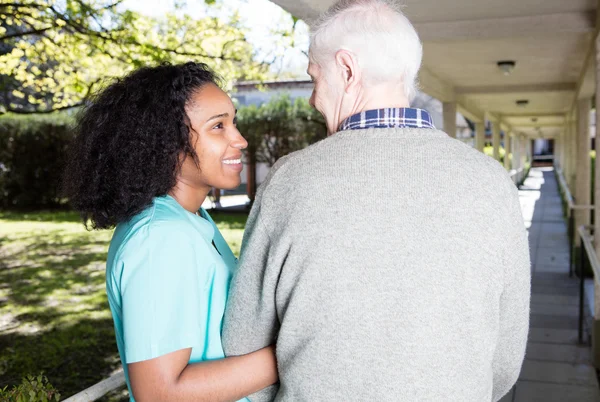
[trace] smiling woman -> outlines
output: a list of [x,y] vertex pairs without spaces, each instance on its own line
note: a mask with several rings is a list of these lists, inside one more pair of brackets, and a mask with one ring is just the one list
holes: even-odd
[[191,144],[195,157],[186,155],[183,160],[177,183],[170,192],[185,208],[191,211],[197,211],[199,207],[198,203],[205,199],[211,188],[232,189],[238,187],[241,181],[240,176],[243,167],[241,161],[242,154],[241,150],[247,147],[247,143],[236,128],[236,111],[230,98],[216,84],[209,83],[192,93],[185,110],[186,114],[189,119]]
[[248,145],[237,129],[235,117],[236,111],[231,100],[218,86],[215,76],[204,64],[187,63],[141,69],[109,86],[94,98],[81,115],[65,180],[67,194],[72,205],[81,213],[85,224],[95,228],[116,227],[109,249],[106,276],[106,287],[120,355],[131,400],[236,400],[274,383],[277,378],[274,350],[269,347],[247,355],[225,358],[221,342],[221,327],[230,280],[237,261],[212,219],[201,206],[211,188],[235,188],[240,184],[241,151]]

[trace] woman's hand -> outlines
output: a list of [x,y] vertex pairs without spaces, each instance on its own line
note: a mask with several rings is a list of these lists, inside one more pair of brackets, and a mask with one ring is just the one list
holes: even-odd
[[236,401],[277,382],[278,377],[274,346],[270,346],[246,355],[230,357],[223,359],[192,364],[188,364],[192,349],[183,349],[154,359],[128,364],[129,377],[135,400],[139,402],[150,401]]

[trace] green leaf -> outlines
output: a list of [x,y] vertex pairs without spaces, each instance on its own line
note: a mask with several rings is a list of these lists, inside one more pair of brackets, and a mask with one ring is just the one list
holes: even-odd
[[[214,17],[193,18],[186,15],[168,14],[162,18],[151,18],[132,11],[110,6],[115,0],[80,0],[66,2],[65,10],[55,11],[51,8],[37,9],[34,2],[23,4],[19,13],[13,13],[9,7],[0,8],[0,19],[9,19],[45,31],[43,36],[26,36],[0,40],[0,45],[7,49],[0,56],[0,74],[10,77],[6,84],[1,82],[9,96],[7,102],[0,106],[3,112],[13,110],[42,111],[81,104],[90,92],[101,88],[103,84],[123,75],[138,67],[165,62],[178,63],[190,61],[203,61],[216,70],[225,80],[227,88],[236,80],[262,80],[269,76],[267,64],[254,61],[255,50],[246,40],[246,30],[240,27],[239,16],[236,12],[230,19],[218,19]],[[174,12],[186,1],[176,0]],[[207,5],[217,4],[216,0],[204,0]],[[70,26],[77,20],[77,30]]]

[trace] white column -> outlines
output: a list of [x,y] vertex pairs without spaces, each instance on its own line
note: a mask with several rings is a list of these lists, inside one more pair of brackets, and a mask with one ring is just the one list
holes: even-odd
[[562,168],[561,156],[562,146],[562,133],[559,133],[554,139],[554,151],[553,155],[554,161],[554,166]]
[[522,151],[522,145],[521,134],[516,134],[514,140],[514,145],[513,164],[513,168],[517,170],[516,179],[516,184],[520,183],[521,179],[521,173],[519,172],[522,166],[522,161],[521,157]]
[[443,102],[443,118],[444,130],[451,138],[456,138],[457,134],[457,127],[456,129],[457,123],[456,118],[457,110],[457,106],[456,102]]
[[560,131],[559,138],[559,142],[558,159],[559,167],[564,170],[564,165],[565,145],[565,140],[566,134],[564,128]]
[[564,160],[564,175],[568,185],[570,186],[570,179],[572,171],[571,167],[572,161],[572,147],[573,149],[572,139],[573,135],[571,122],[570,119],[570,113],[567,116],[565,127],[565,154],[563,158]]
[[492,125],[492,135],[493,155],[494,159],[498,161],[500,160],[500,151],[499,153],[500,145],[500,124],[497,122],[493,122]]
[[509,172],[511,169],[511,163],[510,156],[512,152],[512,145],[511,134],[513,134],[509,131],[505,131],[504,142],[505,153],[504,158],[504,166]]
[[527,144],[528,138],[525,134],[521,134],[521,168],[521,180],[525,179],[526,170],[525,172],[527,161],[528,163],[528,148]]
[[[592,340],[593,358],[596,368],[600,363],[600,300],[600,287],[597,280],[594,281],[595,287],[594,295],[595,299],[594,303],[596,315],[594,319],[592,334]],[[596,136],[595,147],[598,159],[600,155],[598,144],[600,137],[599,133],[600,119],[600,34],[594,38],[596,51],[595,64],[596,90],[595,94],[596,104]],[[600,162],[596,158],[595,169],[595,187],[594,191],[595,205],[595,234],[594,239],[596,255],[600,256]],[[597,16],[596,27],[600,22],[600,12]],[[600,7],[600,1],[598,1],[598,7]]]
[[[576,160],[576,167],[575,200],[577,204],[584,205],[589,205],[591,202],[591,186],[590,167],[591,163],[590,158],[590,150],[591,142],[589,130],[589,117],[591,109],[591,99],[583,99],[578,101],[577,126],[577,153],[580,157]],[[590,225],[590,214],[589,210],[577,210],[575,214],[576,229],[581,225]],[[580,237],[576,230],[575,237],[575,245],[579,247],[580,241]]]
[[570,156],[571,148],[570,150],[571,141],[570,143],[571,129],[569,120],[569,115],[567,115],[565,123],[564,134],[564,139],[563,144],[564,148],[563,161],[563,165],[562,167],[565,179],[567,179],[569,175],[570,169]]
[[562,169],[563,173],[567,167],[567,154],[568,150],[567,141],[567,134],[568,136],[567,126],[565,125],[562,130],[562,132],[560,135],[560,168]]
[[475,125],[476,129],[475,138],[476,149],[482,152],[483,152],[485,144],[485,121],[481,121],[483,122],[476,122]]
[[564,172],[567,167],[567,155],[569,151],[569,147],[567,144],[567,138],[569,134],[569,131],[567,130],[567,126],[565,125],[562,130],[562,133],[560,137],[560,167]]
[[574,112],[570,119],[571,134],[569,142],[570,142],[570,150],[569,161],[570,171],[568,180],[571,191],[574,192],[575,188],[576,176],[576,170],[578,153],[577,144],[577,122],[575,113]]

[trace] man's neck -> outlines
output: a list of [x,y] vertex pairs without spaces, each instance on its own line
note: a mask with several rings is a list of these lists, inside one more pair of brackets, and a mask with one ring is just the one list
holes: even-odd
[[371,87],[367,90],[363,89],[360,94],[356,99],[349,115],[343,117],[340,123],[350,116],[364,111],[388,108],[406,108],[410,107],[410,103],[404,94],[404,90],[402,86],[392,85],[379,85],[381,86]]
[[404,93],[402,86],[391,86],[382,85],[370,88],[362,94],[360,104],[361,102],[361,111],[388,108],[405,108],[410,107],[410,104]]

